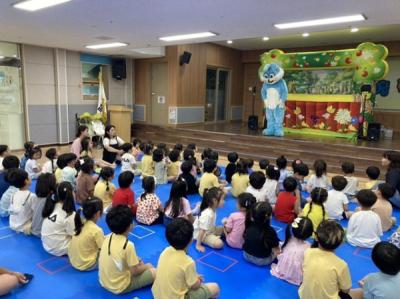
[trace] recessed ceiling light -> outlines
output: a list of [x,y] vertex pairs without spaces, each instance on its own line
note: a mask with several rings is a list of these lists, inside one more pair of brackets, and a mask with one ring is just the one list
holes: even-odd
[[234,42],[231,40],[227,40],[227,44],[232,44]]
[[354,27],[355,28],[351,28],[351,32],[354,33],[359,31],[359,29]]
[[308,37],[310,34],[306,32],[301,35],[304,37]]
[[123,47],[128,45],[127,43],[115,42],[113,43],[101,44],[93,45],[89,45],[85,46],[86,48],[93,49],[101,49],[110,48]]
[[263,37],[262,39],[263,41],[267,41],[271,38],[267,37]]
[[25,1],[24,1],[13,4],[13,7],[24,10],[31,11],[36,11],[45,8],[65,3],[70,1],[72,0],[27,0]]
[[216,33],[210,32],[201,32],[199,33],[187,34],[171,36],[161,37],[158,39],[160,40],[168,42],[173,41],[177,41],[190,39],[203,38],[209,37],[217,35]]
[[361,14],[355,14],[357,15],[353,15],[337,17],[328,18],[312,20],[296,22],[283,23],[279,24],[274,24],[275,27],[279,29],[283,29],[300,28],[305,27],[316,26],[332,24],[344,23],[360,21],[363,21],[367,18]]

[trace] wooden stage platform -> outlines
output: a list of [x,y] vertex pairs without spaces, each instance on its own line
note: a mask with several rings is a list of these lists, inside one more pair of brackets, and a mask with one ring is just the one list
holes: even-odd
[[341,162],[348,161],[355,163],[357,176],[365,177],[365,168],[372,165],[380,167],[383,152],[394,149],[399,149],[400,143],[396,135],[393,140],[382,139],[376,142],[360,140],[355,143],[345,139],[339,138],[304,137],[303,135],[291,134],[281,138],[262,136],[261,130],[255,131],[249,130],[245,124],[236,122],[236,123],[203,124],[180,127],[164,127],[142,124],[133,124],[132,136],[139,138],[144,141],[151,141],[156,144],[165,143],[171,146],[179,142],[185,145],[189,143],[195,143],[200,150],[207,147],[217,150],[222,156],[232,151],[237,151],[240,157],[251,158],[257,161],[264,158],[274,161],[279,156],[283,154],[290,160],[300,158],[311,167],[315,159],[324,159],[328,164],[328,173],[341,173]]

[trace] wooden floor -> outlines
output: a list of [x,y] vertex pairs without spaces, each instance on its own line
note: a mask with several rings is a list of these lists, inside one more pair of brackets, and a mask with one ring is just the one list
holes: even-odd
[[266,137],[261,135],[261,130],[255,131],[249,130],[243,123],[222,123],[220,124],[204,124],[181,127],[162,127],[150,125],[134,124],[132,135],[145,141],[150,140],[156,143],[162,142],[172,146],[176,143],[181,143],[185,145],[189,143],[195,143],[200,149],[210,147],[218,151],[222,156],[232,151],[238,152],[241,157],[252,158],[257,161],[263,157],[273,162],[278,156],[283,154],[290,160],[300,158],[311,166],[315,159],[323,159],[327,162],[329,167],[328,172],[341,173],[341,162],[350,161],[356,164],[356,175],[365,177],[365,169],[372,165],[380,167],[382,154],[387,150],[400,148],[400,143],[396,135],[393,140],[382,140],[375,142],[360,140],[355,143],[342,138],[314,137],[305,137],[301,135],[293,134],[281,138],[277,137]]

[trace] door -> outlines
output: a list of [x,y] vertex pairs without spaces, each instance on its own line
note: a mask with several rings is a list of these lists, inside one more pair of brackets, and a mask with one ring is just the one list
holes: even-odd
[[12,149],[23,149],[23,145],[25,141],[25,121],[23,100],[22,91],[22,81],[20,63],[19,47],[15,44],[5,43],[0,42],[0,144],[7,144]]
[[167,63],[155,63],[151,65],[151,123],[158,125],[166,125],[168,121],[168,98],[167,100],[168,82]]
[[229,71],[227,70],[215,68],[208,68],[206,76],[206,92],[205,115],[205,122],[210,122],[225,121],[227,118],[227,110],[229,87]]

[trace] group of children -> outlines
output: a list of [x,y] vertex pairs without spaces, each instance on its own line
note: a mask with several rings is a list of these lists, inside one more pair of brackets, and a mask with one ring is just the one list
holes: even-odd
[[[315,160],[313,174],[304,182],[309,173],[307,165],[299,159],[292,162],[292,173],[287,168],[287,160],[283,156],[276,159],[276,166],[265,160],[259,161],[260,171],[253,171],[253,160],[240,158],[236,152],[229,153],[224,179],[218,164],[218,153],[210,149],[203,150],[201,162],[196,159],[196,146],[192,144],[185,149],[178,143],[170,152],[165,144],[154,145],[134,140],[133,144],[125,143],[120,146],[121,172],[118,178],[119,189],[113,184],[115,164],[93,158],[90,139],[82,132],[80,157],[73,153],[58,154],[54,147],[46,151],[47,162],[41,168],[37,160],[41,157],[41,149],[32,142],[25,143],[26,154],[20,160],[9,153],[8,147],[0,145],[0,159],[2,167],[0,174],[0,216],[9,216],[10,229],[40,237],[45,250],[55,256],[68,255],[72,266],[80,271],[99,270],[100,285],[116,294],[125,293],[151,284],[154,298],[197,298],[216,298],[220,292],[217,284],[203,284],[203,280],[196,272],[194,260],[186,253],[193,238],[197,251],[204,252],[206,246],[217,249],[223,248],[225,241],[229,247],[243,250],[243,258],[250,263],[261,266],[271,265],[271,275],[300,286],[299,292],[300,298],[365,298],[378,290],[389,298],[398,294],[389,288],[390,283],[400,284],[400,268],[399,249],[391,243],[380,241],[382,232],[391,229],[395,222],[389,200],[396,192],[390,184],[379,182],[379,168],[369,167],[366,172],[369,178],[366,189],[358,190],[358,182],[354,175],[354,164],[347,162],[342,165],[343,175],[328,179],[326,161]],[[166,238],[170,245],[160,256],[157,269],[141,260],[137,255],[134,245],[127,237],[133,226],[134,216],[137,222],[147,225],[162,223],[166,224]],[[352,290],[348,265],[333,253],[346,238],[351,245],[373,249],[373,261],[385,275],[371,274],[361,282],[362,290]],[[217,209],[222,208],[228,191],[237,199],[237,211],[222,220],[222,226],[217,225]],[[169,198],[164,207],[155,192],[156,185],[172,182]],[[285,233],[285,240],[282,244],[270,223],[271,217],[288,224]],[[131,187],[136,175],[141,175],[143,192],[136,200]],[[106,222],[112,233],[106,236],[97,224],[103,213],[107,213]],[[202,202],[192,210],[186,195],[200,193]],[[336,220],[350,219],[346,233]],[[348,205],[352,200],[360,205],[353,214]],[[37,180],[35,194],[29,191],[32,178]],[[21,275],[18,280],[27,282],[33,276]],[[310,192],[310,198],[303,198],[304,191]],[[310,238],[314,241],[312,245],[306,241]],[[82,207],[76,211],[76,202]],[[390,241],[396,245],[396,237]],[[327,271],[318,271],[322,267]]]

